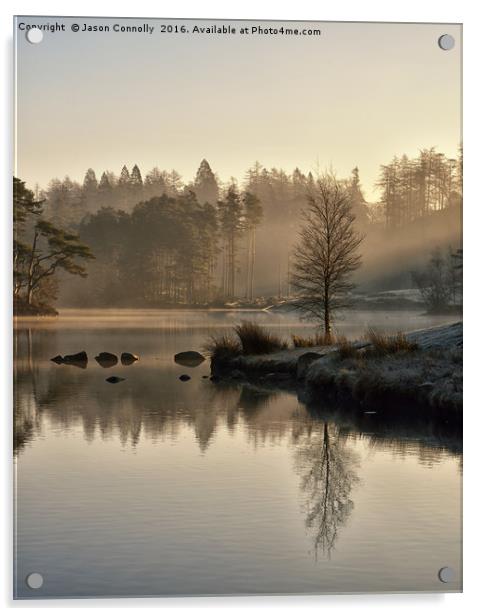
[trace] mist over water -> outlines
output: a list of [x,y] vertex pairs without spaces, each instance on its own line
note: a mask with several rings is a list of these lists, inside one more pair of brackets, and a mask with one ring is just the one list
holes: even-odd
[[[192,368],[175,364],[172,356],[182,350],[199,350],[207,335],[240,321],[244,311],[64,311],[58,320],[18,321],[15,333],[16,359],[16,594],[22,597],[47,596],[142,595],[449,590],[460,589],[460,533],[461,443],[432,426],[385,428],[373,416],[355,424],[348,413],[322,405],[306,407],[295,394],[241,385],[221,386],[201,377],[209,375],[209,361]],[[444,319],[423,317],[413,313],[349,313],[337,326],[348,335],[357,335],[369,324],[392,332],[442,323]],[[312,326],[285,315],[251,311],[248,316],[279,333],[307,333]],[[141,359],[133,365],[103,368],[93,359],[100,351],[137,353]],[[51,363],[52,356],[86,350],[90,361],[85,369]],[[28,590],[23,580],[30,571],[40,571],[46,583],[39,591]],[[455,568],[456,580],[442,588],[436,573],[445,564]],[[113,386],[104,380],[112,374],[127,379]],[[184,373],[192,377],[185,384],[177,378]]]

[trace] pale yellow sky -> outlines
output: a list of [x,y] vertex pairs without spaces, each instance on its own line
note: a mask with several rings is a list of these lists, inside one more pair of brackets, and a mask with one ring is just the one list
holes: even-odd
[[[206,158],[223,181],[233,176],[241,178],[256,159],[269,168],[275,166],[290,171],[297,166],[306,171],[331,166],[343,177],[357,164],[368,199],[375,199],[373,188],[381,165],[397,154],[417,155],[418,149],[432,146],[454,157],[461,138],[461,25],[268,22],[224,21],[219,22],[33,17],[17,19],[17,133],[16,174],[32,186],[37,182],[43,188],[52,177],[66,176],[82,181],[86,168],[93,167],[99,177],[105,168],[118,173],[123,165],[139,165],[143,174],[154,166],[180,171],[185,182],[191,180],[202,158]],[[241,27],[320,28],[321,36],[239,34]],[[39,45],[28,44],[20,24],[64,24],[65,31],[47,32]],[[192,28],[215,24],[235,27],[236,35],[193,34]],[[131,26],[154,25],[153,33],[113,33],[114,24]],[[452,51],[442,51],[437,44],[439,35],[451,33],[457,43]],[[185,25],[190,33],[162,33],[161,25]],[[83,24],[110,26],[110,32],[82,32]],[[71,32],[74,22],[82,31]]]

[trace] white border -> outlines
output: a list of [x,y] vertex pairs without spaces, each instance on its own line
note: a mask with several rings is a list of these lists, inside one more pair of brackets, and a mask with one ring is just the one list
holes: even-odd
[[101,610],[114,613],[120,610],[162,609],[166,612],[210,614],[217,612],[244,613],[247,609],[254,613],[290,614],[295,610],[312,613],[316,610],[335,610],[340,614],[355,613],[359,616],[378,613],[398,614],[413,610],[436,615],[459,613],[469,614],[478,612],[479,562],[481,552],[480,531],[480,449],[482,405],[478,386],[481,370],[481,327],[477,316],[482,302],[479,246],[482,229],[482,192],[479,181],[482,148],[480,113],[482,107],[480,79],[480,11],[475,0],[400,0],[396,3],[385,0],[341,0],[330,2],[296,0],[288,6],[277,2],[243,0],[236,4],[209,0],[202,1],[160,2],[140,0],[127,4],[104,0],[64,1],[4,1],[1,8],[2,70],[1,106],[4,138],[1,151],[2,195],[1,289],[0,296],[3,353],[0,390],[3,394],[2,455],[4,463],[11,455],[11,319],[10,297],[11,224],[12,128],[12,16],[16,14],[179,17],[369,21],[446,22],[464,23],[464,142],[465,174],[464,192],[465,312],[465,367],[464,576],[464,593],[445,595],[356,595],[349,596],[168,599],[76,600],[11,602],[11,528],[12,464],[2,464],[2,544],[2,599],[5,607],[22,611],[32,608],[47,610],[59,608],[67,612],[75,608],[95,613]]

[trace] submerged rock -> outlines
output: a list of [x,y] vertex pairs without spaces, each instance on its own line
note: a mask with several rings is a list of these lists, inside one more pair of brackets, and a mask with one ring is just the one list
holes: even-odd
[[51,361],[59,365],[63,363],[64,363],[63,357],[60,355],[58,355],[52,358],[51,357]]
[[121,377],[115,376],[111,376],[107,378],[106,377],[106,382],[113,384],[115,384],[126,380],[126,379]]
[[139,356],[136,355],[128,352],[123,352],[121,355],[121,363],[124,365],[130,365],[134,363],[139,360]]
[[118,363],[118,359],[116,355],[108,352],[101,352],[95,358],[99,365],[105,368],[112,367]]
[[190,376],[186,374],[183,374],[179,376],[179,380],[183,381],[187,381],[191,379],[191,377]]
[[174,360],[177,364],[185,366],[194,367],[198,366],[205,361],[205,357],[197,351],[187,351],[178,353],[174,356]]
[[74,354],[64,356],[62,362],[63,364],[72,365],[84,369],[87,367],[88,359],[87,353],[85,351],[81,351],[81,352]]

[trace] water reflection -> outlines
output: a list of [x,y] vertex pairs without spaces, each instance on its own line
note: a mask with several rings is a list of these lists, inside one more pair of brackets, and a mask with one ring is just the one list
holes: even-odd
[[[36,345],[32,329],[16,330],[15,341],[17,357],[15,364],[15,449],[20,449],[42,431],[42,417],[46,414],[51,425],[68,431],[74,425],[82,424],[85,440],[93,440],[97,431],[101,438],[111,438],[117,434],[122,444],[135,446],[141,432],[152,440],[167,436],[174,439],[180,424],[188,425],[194,430],[201,452],[206,450],[220,422],[232,430],[242,421],[253,443],[284,437],[289,430],[294,441],[315,425],[337,425],[337,434],[363,435],[375,447],[380,444],[388,445],[401,456],[408,448],[412,453],[415,442],[422,460],[436,460],[438,451],[461,454],[461,427],[424,421],[413,417],[380,413],[368,414],[349,409],[316,404],[301,397],[302,404],[296,400],[296,392],[286,393],[266,385],[262,387],[244,384],[214,383],[202,378],[208,370],[194,369],[191,383],[177,383],[175,368],[162,364],[155,366],[147,360],[128,367],[117,368],[126,382],[115,388],[106,384],[104,368],[92,366],[84,372],[67,365],[54,366],[45,357],[49,354]],[[320,451],[329,452],[324,430]]]
[[[389,412],[370,415],[305,400],[301,392],[208,381],[209,363],[182,367],[173,360],[178,351],[197,350],[224,318],[197,314],[121,322],[94,319],[17,328],[15,338],[15,442],[18,510],[17,555],[20,594],[31,595],[22,585],[27,573],[42,567],[51,585],[44,589],[45,596],[65,596],[75,591],[82,596],[123,593],[136,595],[247,592],[319,592],[324,591],[437,590],[438,580],[429,576],[447,561],[457,568],[460,560],[459,462],[462,458],[460,433],[452,426],[422,423],[414,417],[389,417]],[[127,348],[139,354],[139,361],[105,369],[93,359],[107,349],[120,358]],[[84,371],[70,365],[52,363],[49,358],[83,349],[92,360]],[[398,558],[387,567],[382,557],[388,541]],[[116,385],[107,384],[105,378],[114,375],[127,379]],[[181,373],[190,374],[189,382],[178,381]],[[161,570],[159,553],[166,557]],[[294,329],[289,322],[283,334]]]
[[329,557],[335,548],[341,530],[346,524],[354,509],[353,489],[360,481],[357,471],[361,462],[354,446],[360,440],[372,449],[388,448],[396,457],[416,456],[420,463],[428,466],[436,464],[448,453],[461,460],[461,435],[450,426],[430,424],[400,417],[387,419],[383,413],[366,415],[348,409],[332,408],[299,401],[295,393],[232,383],[213,383],[205,378],[209,366],[191,368],[192,379],[187,383],[180,383],[172,351],[179,343],[165,350],[158,358],[145,352],[135,365],[115,365],[125,381],[114,388],[105,382],[105,367],[91,363],[84,372],[67,365],[54,365],[49,360],[52,349],[52,335],[26,328],[16,331],[15,394],[15,454],[20,457],[25,448],[48,430],[68,433],[80,427],[85,441],[118,439],[122,447],[136,448],[143,438],[155,443],[164,440],[176,442],[185,426],[193,432],[201,454],[205,454],[222,426],[232,433],[242,431],[247,443],[254,449],[267,443],[276,444],[286,441],[293,453],[295,470],[298,474],[306,526],[311,536],[314,554]]
[[296,464],[301,476],[301,489],[305,496],[306,526],[313,534],[315,556],[321,548],[322,553],[329,556],[335,545],[339,530],[347,521],[355,505],[350,497],[353,486],[360,480],[355,470],[359,463],[359,457],[350,448],[346,437],[336,425],[323,422],[317,429],[303,437],[297,447],[296,456]]

